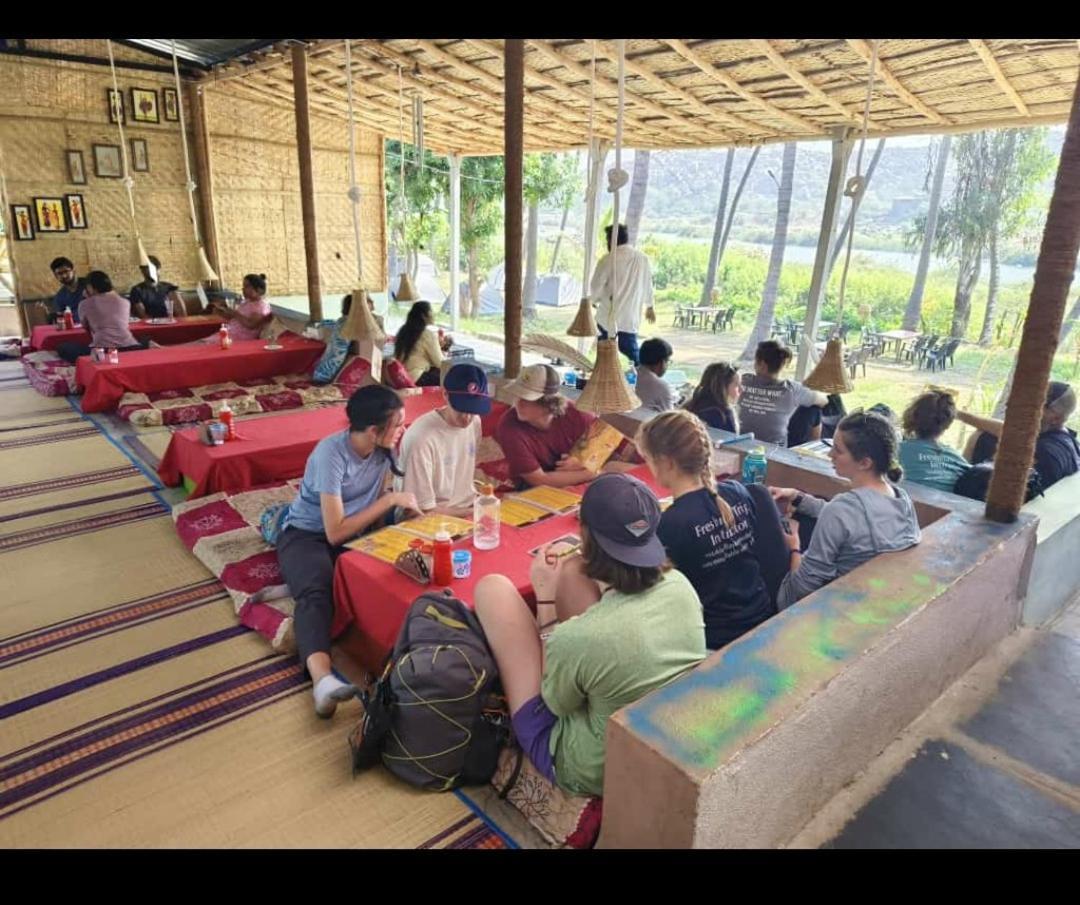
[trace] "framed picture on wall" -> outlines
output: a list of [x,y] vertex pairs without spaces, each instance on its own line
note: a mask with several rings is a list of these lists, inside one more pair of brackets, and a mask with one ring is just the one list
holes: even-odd
[[121,149],[119,145],[103,144],[94,144],[92,147],[95,171],[95,175],[100,178],[121,178],[123,174],[121,155]]
[[170,88],[162,88],[164,120],[169,121],[179,121],[179,104],[177,90]]
[[67,218],[64,208],[64,199],[57,197],[34,197],[32,199],[35,215],[37,233],[54,232],[68,232]]
[[131,92],[131,102],[134,122],[149,123],[159,123],[157,90],[136,88],[132,87]]
[[126,122],[123,96],[121,92],[113,89],[107,89],[107,105],[109,112],[109,119],[110,123]]
[[88,225],[87,222],[85,205],[82,194],[65,194],[65,200],[67,208],[69,225],[71,229],[86,229]]
[[131,153],[132,167],[134,171],[143,172],[149,172],[148,149],[146,139],[133,138],[131,141]]
[[76,149],[69,149],[65,151],[68,173],[68,181],[73,184],[82,185],[87,184],[83,152]]
[[31,218],[31,209],[29,205],[21,204],[11,204],[12,220],[12,231],[16,239],[21,241],[34,240],[34,230]]

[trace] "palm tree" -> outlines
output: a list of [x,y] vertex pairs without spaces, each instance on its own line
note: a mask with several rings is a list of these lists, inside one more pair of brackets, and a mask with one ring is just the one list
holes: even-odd
[[790,214],[794,172],[797,143],[789,142],[784,145],[777,202],[777,211],[772,248],[763,295],[756,322],[740,360],[749,360],[753,358],[758,343],[769,336],[775,312],[779,281],[785,251]]
[[936,233],[945,171],[947,166],[952,136],[947,133],[943,138],[938,150],[938,157],[934,173],[925,228],[919,260],[914,283],[907,304],[902,324],[903,329],[913,331],[919,328],[923,295]]
[[627,227],[629,243],[636,244],[638,231],[644,208],[649,176],[650,151],[646,150],[635,150],[633,172],[625,222]]
[[1015,522],[1023,501],[1055,352],[1080,246],[1080,86],[1079,82],[1074,92],[1069,119],[1034,276],[1034,283],[1017,357],[1016,370],[1026,378],[1012,384],[1005,422],[987,498],[986,517],[999,522]]
[[715,285],[716,270],[719,262],[720,244],[723,232],[723,225],[726,212],[731,173],[735,154],[734,147],[728,149],[725,160],[721,185],[721,191],[705,280],[700,299],[700,305],[709,305],[712,292]]
[[[756,146],[753,151],[748,161],[741,177],[727,214],[722,233],[719,232],[720,212],[718,212],[717,229],[714,233],[713,244],[716,249],[715,264],[710,264],[709,270],[706,276],[706,283],[707,291],[703,291],[702,297],[702,304],[709,304],[717,273],[730,235],[733,222],[742,195],[752,170],[761,150],[761,146]],[[723,196],[721,202],[721,207],[725,206]],[[710,263],[713,256],[710,252]]]
[[[832,247],[824,280],[826,285],[833,270],[847,239],[849,232],[853,229],[856,210],[856,204],[851,204],[842,227],[837,236]],[[881,138],[878,143],[864,175],[863,198],[868,187],[884,149],[886,138]]]

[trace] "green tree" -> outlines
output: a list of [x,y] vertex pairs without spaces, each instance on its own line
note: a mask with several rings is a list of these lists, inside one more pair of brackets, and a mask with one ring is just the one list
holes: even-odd
[[[461,165],[461,244],[466,260],[469,287],[466,316],[475,317],[479,314],[480,270],[480,256],[482,248],[500,229],[503,219],[504,166],[502,157],[465,157]],[[456,289],[452,288],[452,298],[457,296]]]
[[522,296],[523,314],[527,320],[535,317],[535,295],[537,276],[539,233],[539,209],[542,204],[552,204],[563,208],[568,198],[581,191],[576,162],[573,156],[548,153],[525,155],[523,171],[523,195],[528,208],[528,224],[526,232],[526,263]]
[[[933,177],[928,212],[921,220],[921,226],[908,235],[906,244],[913,250],[918,245],[921,249],[914,282],[908,300],[902,324],[902,329],[913,331],[919,330],[923,298],[929,267],[931,253],[935,244],[944,176],[948,162],[952,136],[946,133],[936,150],[936,164],[932,167]],[[928,167],[927,182],[930,183],[931,173]]]
[[443,159],[425,150],[423,167],[418,164],[415,146],[405,144],[404,181],[404,198],[401,191],[402,180],[401,165],[402,144],[388,140],[385,155],[384,178],[387,195],[387,212],[391,237],[405,259],[409,274],[416,277],[420,251],[430,247],[438,228],[437,217],[441,212],[440,201],[448,193],[448,173]]

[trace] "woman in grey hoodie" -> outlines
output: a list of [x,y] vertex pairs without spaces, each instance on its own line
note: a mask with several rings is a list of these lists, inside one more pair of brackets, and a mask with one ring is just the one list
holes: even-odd
[[881,553],[906,549],[919,542],[921,535],[914,506],[908,494],[895,484],[903,477],[898,460],[899,437],[891,423],[877,413],[854,411],[842,420],[837,428],[830,454],[836,473],[851,482],[851,488],[826,501],[789,488],[770,488],[773,498],[786,514],[792,512],[817,518],[817,523],[805,555],[799,552],[798,531],[790,533],[791,561],[790,570],[779,590],[777,604],[779,609],[788,606]]

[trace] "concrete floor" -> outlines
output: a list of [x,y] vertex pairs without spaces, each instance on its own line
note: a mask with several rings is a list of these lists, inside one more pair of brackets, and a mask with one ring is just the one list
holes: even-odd
[[1021,629],[956,683],[861,775],[824,808],[793,841],[793,847],[865,848],[1080,848],[1080,597],[1052,623],[1040,629]]

